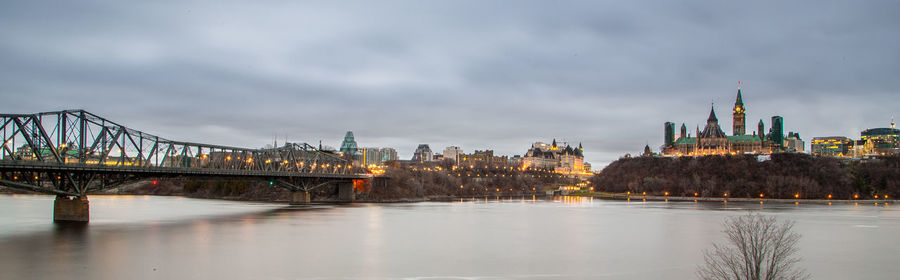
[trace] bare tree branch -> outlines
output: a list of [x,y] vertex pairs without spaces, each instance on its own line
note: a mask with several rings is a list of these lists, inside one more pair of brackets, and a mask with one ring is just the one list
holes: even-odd
[[714,243],[711,249],[707,249],[704,253],[704,264],[697,267],[697,274],[700,279],[709,280],[801,280],[811,278],[803,269],[796,266],[800,259],[797,255],[798,251],[797,244],[801,235],[793,232],[794,222],[777,222],[774,217],[767,217],[756,214],[749,214],[745,216],[726,218],[724,223],[727,240],[724,244]]

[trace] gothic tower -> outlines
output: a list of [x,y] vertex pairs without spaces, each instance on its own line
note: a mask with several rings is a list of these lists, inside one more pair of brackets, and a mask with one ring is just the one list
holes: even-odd
[[736,100],[733,111],[733,135],[742,135],[746,134],[745,125],[745,110],[744,105],[742,99],[741,91],[741,87],[739,85]]
[[760,139],[764,141],[765,139],[764,124],[762,119],[761,118],[758,124],[758,134],[760,138]]

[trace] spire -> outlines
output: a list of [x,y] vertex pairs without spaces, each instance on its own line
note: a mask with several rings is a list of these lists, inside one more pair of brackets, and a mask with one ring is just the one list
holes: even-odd
[[736,99],[735,106],[743,106],[742,96],[741,91],[742,83],[740,80],[738,83],[738,90]]
[[891,121],[891,128],[894,129],[895,129],[895,126],[894,117],[892,114]]
[[583,147],[581,142],[579,142],[578,148],[579,150],[583,150]]
[[552,147],[555,147],[553,148],[557,147],[557,143],[555,139],[555,137],[552,142]]
[[718,121],[714,111],[714,104],[711,108],[710,114],[708,119],[708,123],[713,123],[713,122],[717,123]]

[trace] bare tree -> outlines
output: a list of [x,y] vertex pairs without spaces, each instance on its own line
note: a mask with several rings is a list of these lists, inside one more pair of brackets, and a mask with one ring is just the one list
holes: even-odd
[[700,279],[769,280],[782,280],[809,279],[809,275],[803,269],[796,266],[800,259],[797,255],[798,250],[797,245],[800,235],[792,231],[794,223],[786,221],[778,223],[774,217],[767,217],[756,214],[727,218],[724,223],[727,242],[723,244],[714,243],[712,248],[704,252],[705,264],[698,267],[697,274]]

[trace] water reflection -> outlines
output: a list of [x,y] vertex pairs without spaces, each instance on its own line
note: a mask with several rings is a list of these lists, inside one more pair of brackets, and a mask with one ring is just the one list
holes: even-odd
[[[900,228],[900,213],[884,205],[843,203],[739,202],[650,201],[646,202],[616,201],[577,197],[544,198],[517,196],[466,199],[449,203],[419,203],[292,206],[153,197],[104,203],[92,215],[104,221],[79,227],[59,226],[44,221],[45,229],[26,232],[0,230],[0,269],[8,279],[327,279],[473,279],[546,278],[569,279],[692,279],[693,270],[711,240],[721,238],[721,219],[751,211],[797,221],[797,230],[804,236],[801,242],[802,265],[814,273],[814,279],[868,279],[889,278],[900,271],[893,263],[892,253],[900,250],[894,239]],[[0,211],[15,208],[47,209],[51,200],[26,202],[0,198]],[[847,268],[882,267],[879,271]],[[0,217],[0,222],[10,224],[10,217]]]

